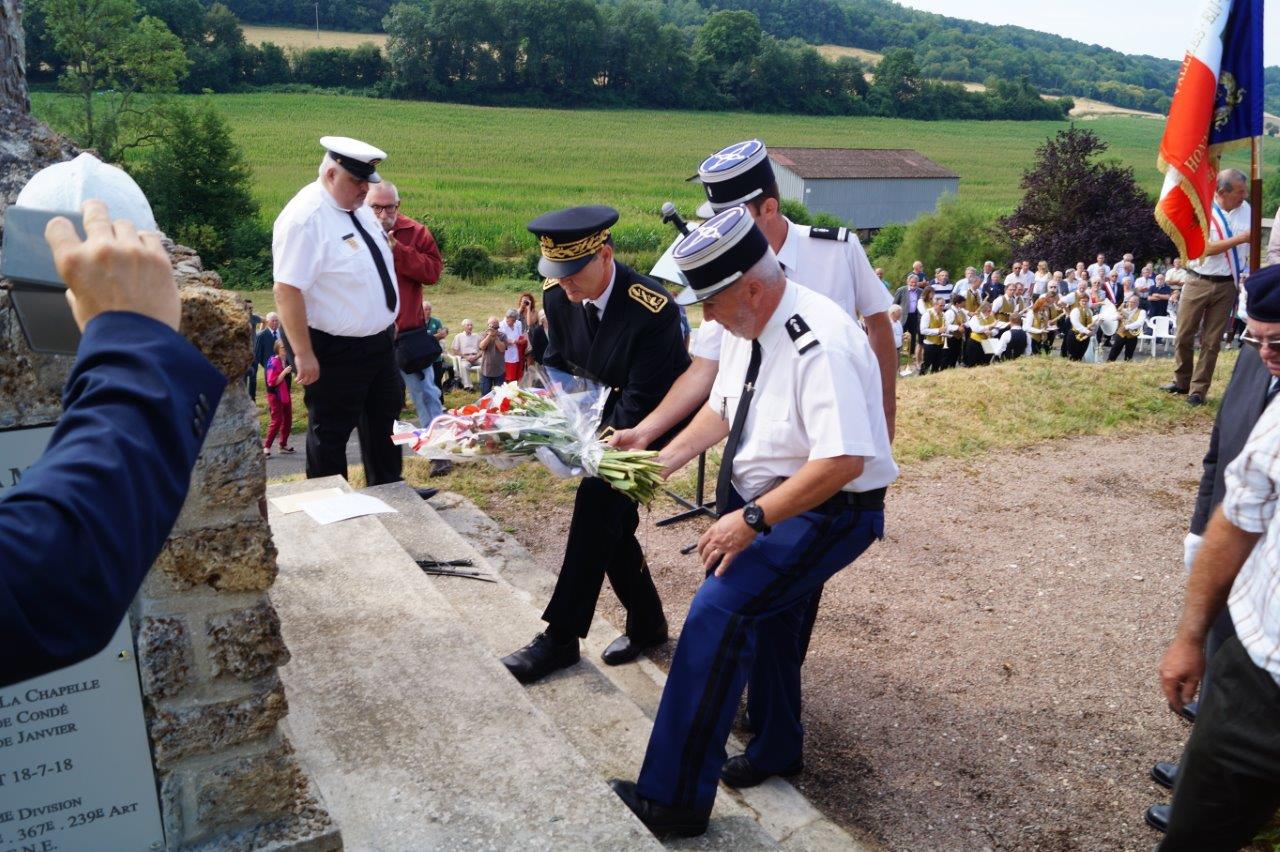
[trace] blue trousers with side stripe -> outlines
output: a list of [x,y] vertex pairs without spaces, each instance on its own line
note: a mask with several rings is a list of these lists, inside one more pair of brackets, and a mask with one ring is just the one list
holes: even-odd
[[883,534],[883,512],[841,508],[807,512],[775,526],[769,534],[759,536],[733,561],[723,577],[708,576],[693,599],[678,642],[638,781],[638,793],[664,806],[710,811],[725,758],[725,745],[749,671],[752,677],[752,723],[757,732],[746,753],[754,768],[775,772],[796,764],[802,753],[803,731],[800,720],[801,634],[810,598],[832,575],[851,563]]

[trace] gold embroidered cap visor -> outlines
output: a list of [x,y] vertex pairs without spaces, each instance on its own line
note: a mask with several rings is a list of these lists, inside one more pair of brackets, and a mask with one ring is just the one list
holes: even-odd
[[610,227],[617,222],[619,214],[613,208],[601,205],[591,205],[554,211],[540,216],[528,223],[527,229],[538,237],[541,253],[538,266],[539,271],[545,278],[556,279],[572,276],[588,264],[610,239]]

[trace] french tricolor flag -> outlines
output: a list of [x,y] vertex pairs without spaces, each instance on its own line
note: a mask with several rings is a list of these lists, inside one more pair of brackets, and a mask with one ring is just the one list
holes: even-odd
[[1155,213],[1156,219],[1178,248],[1184,260],[1203,257],[1209,232],[1219,155],[1225,149],[1249,143],[1262,135],[1264,110],[1262,29],[1263,25],[1263,0],[1205,0],[1194,22],[1194,33],[1180,72],[1160,147],[1158,166],[1166,175]]

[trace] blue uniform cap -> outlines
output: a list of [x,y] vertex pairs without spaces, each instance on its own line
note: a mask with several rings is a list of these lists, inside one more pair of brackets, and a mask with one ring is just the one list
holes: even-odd
[[1246,310],[1249,317],[1260,322],[1273,323],[1280,323],[1280,269],[1280,265],[1271,265],[1251,274],[1245,282],[1246,302]]
[[765,189],[775,184],[776,180],[764,142],[754,139],[736,143],[720,150],[703,161],[698,170],[698,179],[702,182],[708,201],[698,209],[698,215],[708,217],[729,207],[746,202],[763,193]]
[[723,211],[692,230],[673,250],[673,259],[690,284],[676,296],[676,304],[687,305],[704,300],[733,284],[769,250],[769,244],[746,208],[740,205]]
[[591,205],[562,209],[544,214],[527,223],[527,229],[538,237],[542,256],[539,260],[538,268],[543,277],[556,279],[571,276],[586,266],[610,239],[610,229],[619,219],[618,211],[608,206]]

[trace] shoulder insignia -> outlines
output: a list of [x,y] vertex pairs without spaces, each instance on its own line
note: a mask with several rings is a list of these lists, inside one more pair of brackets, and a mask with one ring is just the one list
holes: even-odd
[[556,278],[547,278],[544,282],[542,289],[545,292],[560,284],[560,279]]
[[849,230],[844,227],[833,228],[827,227],[811,227],[809,233],[810,237],[820,239],[847,242],[850,236]]
[[635,283],[630,286],[627,292],[630,297],[641,304],[648,310],[655,314],[659,313],[669,301],[669,297],[655,292],[639,283]]
[[797,314],[790,317],[785,323],[787,331],[798,351],[802,354],[819,345],[819,342],[801,316]]

